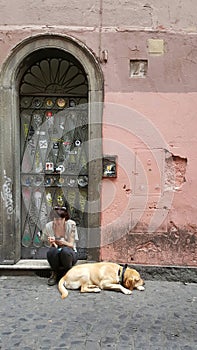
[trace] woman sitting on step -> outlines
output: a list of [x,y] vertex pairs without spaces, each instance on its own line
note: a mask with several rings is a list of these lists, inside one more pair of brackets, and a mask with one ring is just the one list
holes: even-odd
[[64,275],[76,262],[78,258],[77,255],[76,242],[78,239],[77,229],[75,221],[70,219],[68,211],[66,207],[55,206],[52,213],[53,221],[47,223],[45,227],[42,231],[42,241],[50,243],[49,249],[47,253],[47,259],[51,267],[52,271],[51,277],[48,280],[48,285],[52,286],[57,283],[62,276],[62,271]]

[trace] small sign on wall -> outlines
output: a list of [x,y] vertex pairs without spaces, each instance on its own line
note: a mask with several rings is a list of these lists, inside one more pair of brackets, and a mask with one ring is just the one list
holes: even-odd
[[107,177],[116,178],[117,176],[117,156],[115,155],[104,155],[103,158],[103,177]]

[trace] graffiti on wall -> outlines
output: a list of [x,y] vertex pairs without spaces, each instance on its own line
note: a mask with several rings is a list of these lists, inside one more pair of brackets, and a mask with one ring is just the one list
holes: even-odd
[[13,200],[12,191],[12,182],[11,178],[10,178],[6,175],[6,171],[4,170],[3,182],[1,194],[1,197],[3,201],[5,209],[6,209],[8,219],[10,219],[12,214],[13,214],[14,210]]

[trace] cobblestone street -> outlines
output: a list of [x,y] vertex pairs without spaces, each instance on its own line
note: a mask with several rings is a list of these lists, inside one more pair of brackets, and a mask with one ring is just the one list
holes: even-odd
[[106,290],[96,294],[81,294],[77,291],[69,291],[68,299],[62,300],[56,286],[48,287],[46,278],[40,277],[36,276],[0,276],[0,331],[1,335],[0,342],[0,349],[5,350],[19,349],[24,350],[56,350],[61,349],[84,350],[105,350],[109,349],[118,350],[158,350],[162,349],[169,350],[192,350],[197,349],[197,283],[185,284],[176,282],[158,281],[146,281],[145,292],[134,291],[132,296]]

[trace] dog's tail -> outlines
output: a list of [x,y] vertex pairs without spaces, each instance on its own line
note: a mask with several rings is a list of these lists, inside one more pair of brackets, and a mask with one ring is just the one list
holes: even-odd
[[62,299],[64,299],[68,296],[68,292],[66,288],[65,287],[64,282],[65,284],[65,279],[66,278],[62,277],[59,282],[58,284],[58,288],[61,294]]

